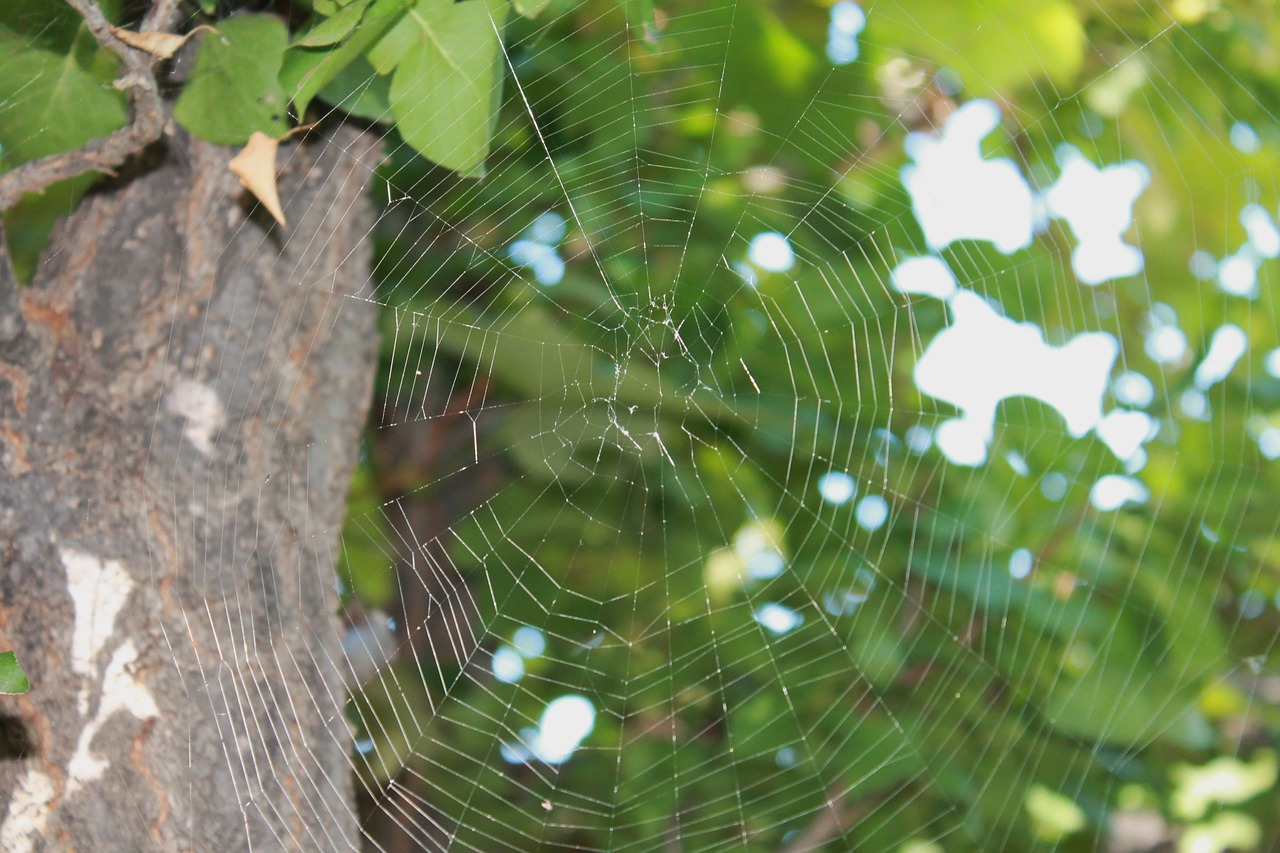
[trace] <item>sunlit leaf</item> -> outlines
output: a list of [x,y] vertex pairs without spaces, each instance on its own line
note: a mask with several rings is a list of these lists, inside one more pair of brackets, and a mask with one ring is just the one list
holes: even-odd
[[354,62],[365,54],[400,18],[401,13],[411,4],[412,0],[375,0],[367,9],[359,26],[338,44],[324,47],[292,46],[285,52],[280,73],[280,81],[298,116],[304,115],[312,100]]
[[321,20],[294,40],[293,45],[314,47],[333,44],[345,39],[356,27],[373,0],[359,0],[340,9],[332,15]]
[[492,92],[497,83],[498,34],[503,22],[505,3],[473,0],[457,3],[430,0],[415,7],[407,16],[419,30],[419,39],[398,63],[392,79],[390,101],[400,135],[420,153],[439,164],[469,176],[480,175],[489,148]]

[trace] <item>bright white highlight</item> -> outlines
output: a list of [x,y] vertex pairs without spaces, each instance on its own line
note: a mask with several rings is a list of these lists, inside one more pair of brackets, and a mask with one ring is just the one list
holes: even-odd
[[781,529],[773,522],[757,520],[746,524],[735,534],[732,551],[750,579],[765,580],[778,576],[785,568],[785,561],[781,552]]
[[982,140],[999,125],[999,108],[990,100],[974,100],[965,104],[949,117],[939,137],[913,131],[906,139],[905,150],[913,162],[903,167],[900,180],[912,198],[913,209],[931,249],[940,249],[959,239],[989,240],[1006,255],[1030,245],[1033,227],[1032,192],[1013,161],[1006,159],[983,160],[980,148]]
[[833,64],[844,65],[856,60],[860,52],[857,38],[866,26],[866,14],[859,5],[851,0],[842,0],[831,7],[826,54]]
[[983,298],[962,290],[950,302],[953,323],[935,337],[915,367],[915,380],[921,392],[960,408],[962,415],[939,426],[934,438],[939,447],[955,464],[976,465],[986,460],[986,446],[993,435],[997,406],[1008,397],[1031,396],[1057,409],[1065,419],[1070,433],[1078,439],[1098,424],[1102,416],[1102,399],[1118,349],[1117,341],[1107,333],[1086,333],[1077,336],[1060,348],[1046,344],[1041,330],[1033,324],[1020,324],[999,315]]
[[525,675],[525,664],[520,654],[512,646],[503,645],[494,652],[491,662],[491,669],[496,679],[500,682],[507,684],[517,683]]
[[1265,358],[1264,363],[1264,368],[1268,374],[1274,378],[1280,379],[1280,347],[1270,351]]
[[1042,479],[1040,485],[1042,494],[1051,501],[1058,501],[1064,498],[1068,491],[1070,483],[1064,474],[1055,471],[1047,473]]
[[1066,220],[1079,243],[1072,255],[1072,265],[1078,279],[1087,285],[1096,285],[1113,279],[1138,274],[1143,268],[1143,257],[1139,249],[1123,242],[1123,235],[1131,227],[1133,204],[1150,181],[1150,173],[1143,164],[1132,161],[1099,169],[1072,146],[1064,145],[1057,150],[1062,170],[1060,178],[1044,195],[1049,214]]
[[1235,122],[1229,130],[1229,138],[1233,146],[1243,153],[1248,154],[1256,153],[1260,146],[1260,138],[1256,130],[1246,122]]
[[564,238],[566,231],[566,222],[559,214],[552,212],[547,212],[540,215],[532,224],[527,231],[525,237],[530,240],[549,245],[556,245]]
[[563,279],[565,264],[554,247],[527,240],[518,240],[510,246],[509,253],[511,259],[518,264],[531,269],[539,283],[546,285],[556,285]]
[[1185,334],[1177,327],[1167,326],[1154,331],[1146,340],[1146,349],[1149,356],[1155,361],[1162,364],[1174,363],[1180,361],[1187,352],[1187,340]]
[[1113,393],[1118,401],[1129,406],[1145,407],[1153,403],[1155,391],[1153,384],[1145,375],[1132,371],[1127,371],[1117,376],[1113,383]]
[[523,763],[533,758],[552,765],[562,764],[572,755],[594,728],[596,713],[594,706],[588,699],[577,695],[565,695],[552,700],[546,707],[541,715],[537,729],[524,729],[521,734],[527,745],[505,745],[502,754],[513,763]]
[[1090,492],[1090,501],[1100,511],[1114,511],[1129,503],[1142,504],[1150,498],[1150,491],[1140,482],[1130,477],[1119,475],[1106,475],[1096,482]]
[[1257,277],[1259,264],[1251,245],[1246,244],[1238,251],[1222,259],[1217,268],[1217,281],[1221,290],[1228,294],[1252,299],[1257,296]]
[[870,495],[860,500],[855,511],[856,522],[863,528],[870,531],[876,531],[883,527],[889,516],[889,506],[886,500],[878,495]]
[[774,551],[762,550],[751,557],[746,564],[746,569],[748,577],[755,580],[767,580],[778,576],[785,568],[786,564],[781,555]]
[[823,500],[834,505],[842,505],[848,503],[856,493],[856,486],[852,477],[846,473],[840,472],[829,472],[818,479],[818,489]]
[[1274,460],[1280,457],[1280,428],[1274,427],[1265,427],[1256,436],[1260,454],[1268,460]]
[[1167,305],[1160,303],[1155,305],[1147,315],[1148,328],[1144,343],[1147,354],[1154,361],[1160,364],[1173,364],[1181,361],[1187,353],[1188,345],[1185,333],[1178,327],[1176,313]]
[[933,442],[932,432],[928,428],[921,425],[914,425],[906,430],[904,437],[905,443],[909,450],[916,455],[922,455],[932,446]]
[[1188,389],[1179,397],[1179,404],[1184,416],[1190,419],[1203,421],[1208,419],[1209,403],[1207,396],[1201,391],[1197,389]]
[[1214,278],[1217,272],[1218,264],[1211,254],[1203,250],[1196,250],[1191,256],[1188,263],[1188,269],[1196,278],[1207,281]]
[[933,256],[907,258],[895,268],[891,275],[891,285],[901,293],[930,296],[945,300],[953,296],[957,290],[957,283],[952,273],[943,261]]
[[520,239],[511,244],[508,253],[513,262],[521,266],[531,269],[538,282],[548,286],[558,284],[563,278],[567,266],[556,247],[563,238],[566,230],[565,219],[553,212],[548,212],[539,216]]
[[514,632],[512,644],[517,652],[525,658],[532,659],[540,656],[546,651],[546,639],[542,631],[531,626],[523,626]]
[[785,272],[793,267],[795,260],[794,250],[786,237],[778,232],[762,232],[751,239],[748,249],[748,257],[752,264],[761,269],[772,272]]
[[216,391],[210,386],[192,379],[183,378],[176,381],[165,397],[165,410],[186,420],[183,435],[203,454],[208,457],[212,452],[214,438],[225,422],[225,409]]
[[987,443],[991,435],[984,431],[981,424],[967,419],[954,419],[943,422],[934,433],[934,441],[940,451],[952,462],[959,465],[973,467],[983,464],[987,458]]
[[1249,245],[1262,257],[1271,259],[1280,256],[1280,232],[1268,211],[1256,203],[1249,203],[1242,208],[1239,219],[1246,232]]
[[1020,548],[1011,555],[1009,562],[1009,571],[1011,576],[1015,579],[1023,579],[1030,575],[1033,568],[1033,556],[1030,550],[1025,548]]
[[1142,412],[1116,409],[1107,414],[1098,424],[1096,430],[1098,436],[1119,459],[1132,462],[1138,457],[1144,443],[1152,437],[1156,426],[1154,419]]
[[1225,324],[1215,331],[1205,356],[1196,369],[1194,379],[1196,385],[1200,390],[1205,390],[1226,378],[1248,348],[1248,337],[1240,327],[1232,324]]
[[783,635],[803,624],[803,617],[791,609],[780,604],[770,602],[760,607],[753,613],[757,622],[776,635]]
[[573,695],[559,697],[549,703],[540,718],[539,738],[534,750],[540,759],[549,764],[559,764],[566,760],[593,730],[596,712],[592,703],[584,697]]

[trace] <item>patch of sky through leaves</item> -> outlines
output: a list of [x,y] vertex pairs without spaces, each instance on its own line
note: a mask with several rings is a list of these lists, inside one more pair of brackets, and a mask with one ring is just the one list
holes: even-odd
[[[1109,387],[1118,403],[1139,409],[1153,402],[1154,387],[1148,378],[1130,370],[1111,382],[1110,376],[1120,350],[1117,339],[1107,332],[1081,332],[1060,346],[1049,344],[1040,326],[1007,318],[998,306],[959,285],[945,261],[934,255],[903,258],[890,275],[890,284],[900,293],[944,300],[949,308],[949,325],[934,337],[916,364],[914,378],[922,393],[958,408],[959,415],[943,422],[927,437],[955,464],[974,466],[985,464],[1000,403],[1017,395],[1038,399],[1059,412],[1073,438],[1094,432],[1133,474],[1146,463],[1143,445],[1158,433],[1157,422],[1144,412],[1122,407],[1104,413],[1104,397]],[[1027,248],[1048,217],[1063,220],[1075,239],[1071,265],[1077,279],[1088,287],[1142,272],[1144,264],[1141,250],[1123,239],[1133,222],[1133,206],[1150,181],[1149,169],[1135,160],[1098,167],[1073,146],[1063,145],[1056,152],[1060,173],[1042,194],[1036,195],[1012,159],[983,157],[982,141],[1000,125],[1000,109],[991,101],[973,100],[956,109],[938,134],[910,133],[904,146],[910,161],[900,173],[928,247],[935,252],[958,240],[984,240],[1006,255]],[[1171,311],[1154,310],[1148,317],[1147,351],[1158,364],[1184,359],[1188,343]],[[1091,495],[1096,508],[1114,508],[1147,500],[1146,488],[1131,477],[1114,475],[1098,480]],[[1228,335],[1205,359],[1199,371],[1207,382],[1220,380],[1244,351],[1237,336]],[[1280,251],[1280,234],[1252,208],[1247,226],[1253,251]],[[928,447],[922,439],[908,446]]]
[[1258,276],[1261,266],[1265,261],[1280,256],[1280,229],[1269,212],[1256,202],[1243,205],[1239,215],[1239,221],[1245,233],[1245,240],[1236,251],[1218,260],[1202,251],[1194,253],[1190,262],[1191,271],[1199,278],[1213,278],[1224,293],[1253,300],[1259,295]]
[[595,707],[587,698],[577,695],[565,695],[552,700],[545,708],[540,717],[537,728],[528,727],[521,730],[518,743],[502,743],[501,750],[503,758],[512,764],[523,764],[535,760],[554,765],[562,764],[575,752],[594,728],[596,713]]
[[931,249],[940,250],[958,239],[989,240],[1006,255],[1031,245],[1033,200],[1031,190],[1013,161],[1006,159],[983,159],[981,141],[1000,124],[999,110],[992,101],[979,99],[964,104],[951,115],[938,136],[920,132],[909,133],[904,148],[912,162],[902,168],[901,179],[912,200],[915,216]]

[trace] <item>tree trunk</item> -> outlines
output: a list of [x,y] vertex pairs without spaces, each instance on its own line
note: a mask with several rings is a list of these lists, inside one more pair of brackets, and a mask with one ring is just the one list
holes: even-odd
[[87,199],[61,228],[31,287],[15,288],[6,258],[0,258],[0,648],[15,648],[33,683],[28,696],[0,698],[0,850],[76,849],[80,851],[342,849],[357,846],[333,566],[349,477],[357,455],[377,351],[376,312],[368,284],[370,206],[366,193],[378,146],[371,134],[342,127],[307,144],[283,148],[281,186],[289,226],[276,228],[262,210],[249,211],[227,164],[232,152],[178,135],[150,168]]

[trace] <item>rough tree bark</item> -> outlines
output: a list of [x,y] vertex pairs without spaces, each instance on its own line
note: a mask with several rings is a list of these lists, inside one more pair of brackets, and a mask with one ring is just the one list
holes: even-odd
[[276,228],[262,211],[249,211],[227,166],[231,151],[177,135],[145,170],[95,194],[61,227],[33,285],[17,289],[0,255],[0,642],[16,650],[34,685],[28,696],[0,698],[0,849],[81,851],[343,849],[356,845],[333,575],[334,552],[376,360],[376,309],[368,297],[368,231],[373,219],[366,191],[378,144],[371,134],[345,127],[289,149],[280,184],[290,227]]

